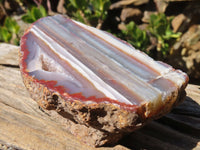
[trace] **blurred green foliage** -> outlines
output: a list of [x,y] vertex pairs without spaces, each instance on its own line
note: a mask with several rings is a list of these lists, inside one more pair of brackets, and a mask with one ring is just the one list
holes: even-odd
[[[126,29],[125,29],[120,32],[123,32],[117,35],[131,44],[136,48],[145,52],[150,55],[152,55],[147,48],[151,45],[150,40],[150,36],[152,36],[156,38],[157,42],[156,50],[158,54],[161,53],[161,59],[166,57],[170,52],[170,48],[179,37],[180,39],[181,34],[180,32],[176,33],[175,34],[171,28],[171,22],[173,18],[167,18],[164,13],[161,13],[157,14],[152,14],[150,17],[149,24],[147,28],[147,31],[142,30],[132,21],[127,24],[126,25]],[[147,33],[148,31],[149,35]]]
[[130,23],[126,25],[126,29],[124,30],[122,30],[122,38],[123,38],[128,42],[133,45],[136,49],[141,49],[139,50],[145,51],[150,44],[149,37],[146,32],[147,31],[142,30],[132,21],[130,22],[128,22]]
[[18,34],[20,28],[16,21],[9,17],[6,17],[6,18],[3,25],[1,26],[0,27],[0,41],[7,42],[7,43],[11,41],[12,37],[16,37],[15,38],[13,43],[17,45],[19,44],[19,38],[17,38],[17,34]]
[[111,3],[110,4],[110,0],[70,0],[65,2],[67,2],[67,8],[68,14],[74,18],[75,19],[89,25],[95,26],[99,28],[100,28],[104,20],[106,19],[108,12],[107,12]]
[[[153,51],[155,53],[161,54],[161,59],[169,55],[170,53],[170,49],[176,40],[180,38],[181,33],[174,33],[172,29],[171,30],[171,25],[172,17],[167,17],[163,12],[158,14],[153,14],[150,16],[149,23],[148,27],[144,30],[142,30],[132,21],[125,25],[125,28],[119,32],[112,33],[132,44],[135,48],[143,51],[150,55]],[[65,6],[67,11],[67,15],[76,20],[84,23],[88,25],[96,27],[100,29],[105,21],[108,17],[108,11],[111,4],[111,0],[65,0]],[[22,18],[23,22],[32,23],[39,19],[48,15],[46,9],[42,5],[42,0],[41,0],[37,3],[37,7],[32,5],[34,2],[30,3],[32,7],[25,10],[26,14]],[[11,19],[12,18],[6,17],[4,24],[0,28],[0,41],[10,42],[13,37],[13,35],[17,35],[18,31],[19,31],[19,27],[16,22]],[[109,26],[109,22],[108,25],[107,30],[111,31],[112,26]],[[155,39],[151,44],[151,39]],[[47,7],[50,8],[50,6]]]
[[22,18],[23,21],[28,23],[32,23],[41,18],[47,16],[47,13],[45,9],[41,4],[39,7],[35,7],[34,5],[31,9],[32,10],[27,10],[27,12]]
[[157,41],[157,51],[161,51],[162,55],[165,56],[168,54],[169,54],[170,47],[175,41],[177,39],[181,36],[181,34],[180,32],[176,33],[173,32],[171,28],[171,22],[173,18],[167,18],[165,14],[164,13],[161,13],[157,14],[153,14],[150,16],[150,20],[148,28],[152,36],[156,37]]

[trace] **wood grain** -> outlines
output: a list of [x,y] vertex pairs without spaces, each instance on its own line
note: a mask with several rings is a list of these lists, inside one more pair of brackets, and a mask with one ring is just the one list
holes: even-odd
[[[17,47],[9,49],[10,45],[0,45],[0,149],[7,149],[11,148],[16,149],[39,150],[78,150],[82,149],[91,150],[97,149],[104,150],[117,150],[140,149],[161,149],[165,150],[170,149],[184,150],[193,149],[200,149],[200,86],[194,85],[189,85],[187,88],[187,98],[182,104],[172,110],[172,112],[166,115],[157,121],[153,121],[141,129],[123,138],[117,145],[110,147],[92,148],[81,142],[75,137],[68,133],[64,126],[40,110],[37,104],[32,100],[23,84],[18,66],[17,55]],[[5,51],[5,46],[7,47]]]

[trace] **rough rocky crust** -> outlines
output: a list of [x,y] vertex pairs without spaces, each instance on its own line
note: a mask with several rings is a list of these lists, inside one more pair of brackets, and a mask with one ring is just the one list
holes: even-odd
[[74,135],[78,138],[83,142],[89,145],[96,147],[104,145],[111,145],[116,143],[122,136],[127,134],[141,127],[150,120],[161,117],[164,114],[170,111],[174,105],[178,104],[183,98],[185,94],[184,88],[179,91],[175,92],[169,97],[167,99],[165,105],[162,105],[157,111],[147,115],[145,114],[151,110],[147,110],[147,104],[145,104],[136,110],[138,111],[133,112],[123,109],[118,106],[111,104],[102,104],[104,103],[96,104],[85,104],[77,100],[71,101],[66,101],[57,93],[48,89],[45,86],[34,81],[33,77],[27,75],[22,72],[23,80],[25,85],[30,93],[30,95],[46,113],[50,115],[51,117],[64,125],[70,133]]
[[[150,103],[146,103],[136,109],[136,111],[131,111],[121,108],[117,105],[101,103],[97,104],[85,104],[78,100],[68,101],[64,100],[58,93],[49,89],[43,85],[38,83],[33,77],[23,72],[22,66],[20,66],[21,72],[23,79],[25,85],[29,92],[31,97],[35,100],[45,113],[49,114],[50,116],[58,122],[64,125],[69,132],[74,135],[83,142],[89,145],[94,147],[98,147],[104,145],[111,145],[116,143],[123,136],[141,127],[151,120],[156,119],[169,112],[176,105],[180,103],[184,99],[186,94],[184,90],[187,84],[186,82],[178,91],[174,91],[169,97],[167,97],[164,104],[160,103],[155,106]],[[23,55],[19,52],[20,61]]]
[[44,86],[38,83],[33,81],[32,77],[22,74],[24,81],[24,83],[30,93],[30,96],[37,102],[39,106],[43,108],[43,110],[55,119],[60,122],[64,124],[68,130],[70,132],[77,137],[81,139],[83,142],[95,147],[107,144],[113,144],[117,142],[123,135],[128,133],[142,126],[143,122],[137,113],[132,113],[119,108],[120,107],[109,104],[90,104],[86,105],[77,100],[71,101],[66,101],[61,98],[58,94],[49,90]]

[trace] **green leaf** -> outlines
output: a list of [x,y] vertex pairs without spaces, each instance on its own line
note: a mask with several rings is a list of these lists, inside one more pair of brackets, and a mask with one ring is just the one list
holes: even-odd
[[85,23],[80,11],[78,11],[74,13],[73,14],[76,19],[77,20],[83,23]]
[[83,10],[86,6],[87,8],[88,2],[87,0],[86,0],[69,0],[71,3],[75,8]]
[[94,10],[97,11],[95,10],[100,10],[100,6],[101,8],[100,4],[101,2],[100,1],[102,0],[92,0],[91,3],[92,5]]
[[17,39],[14,39],[14,43],[15,45],[19,45],[20,43],[19,39],[15,38]]
[[111,4],[110,0],[106,0],[108,1],[104,1],[103,8],[102,12],[103,11],[104,12],[108,10]]
[[153,28],[158,22],[158,20],[156,15],[154,14],[153,13],[150,17],[150,24]]
[[4,41],[5,42],[9,42],[10,41],[12,37],[11,32],[10,34],[6,27],[0,27],[0,31],[1,37],[0,35],[1,39],[0,40]]
[[172,29],[171,30],[171,25],[172,17],[168,17],[168,19],[164,13],[161,13],[157,15],[153,14],[150,17],[150,22],[148,27],[150,32],[153,36],[157,38],[158,43],[157,44],[157,48],[158,52],[160,49],[163,55],[163,56],[168,54],[169,52],[170,47],[173,43],[173,41],[180,37],[181,33],[174,33]]
[[78,7],[76,3],[76,0],[69,0],[74,7],[78,9]]
[[146,31],[144,31],[137,27],[137,25],[132,21],[130,22],[128,22],[130,23],[126,25],[126,30],[122,30],[122,34],[125,36],[125,40],[126,40],[136,48],[141,50],[145,51],[147,47],[149,44],[149,38],[146,33]]
[[31,10],[31,15],[34,21],[35,21],[42,17],[42,15],[39,9],[35,7],[34,6]]
[[26,14],[22,16],[22,20],[25,22],[29,23],[33,23],[34,22],[34,18],[32,18],[32,15],[30,10],[28,10]]
[[30,16],[27,15],[24,15],[22,18],[23,21],[29,23],[33,23],[34,22],[34,18],[33,20]]
[[13,33],[18,34],[19,33],[20,27],[18,24],[16,25],[15,26],[15,32]]
[[2,31],[2,27],[0,27],[0,41],[3,41]]
[[10,17],[6,17],[4,24],[4,25],[8,30],[9,32],[17,34],[20,28],[16,21],[11,19]]
[[8,31],[12,32],[13,30],[13,28],[11,20],[9,17],[6,17],[4,24],[4,25],[8,30]]
[[32,9],[27,11],[27,12],[22,18],[23,21],[28,23],[32,23],[41,18],[47,16],[47,13],[44,7],[42,6],[41,6],[38,8],[34,6],[33,8],[32,6]]
[[[110,4],[110,0],[70,0],[66,2],[66,6],[68,11],[69,17],[70,15],[76,20],[78,20],[85,23],[90,25],[95,26],[99,24],[102,24],[103,22],[107,17],[107,11],[109,8]],[[81,10],[81,14],[80,12]]]
[[135,24],[132,20],[127,26],[128,31],[129,30],[133,30],[133,29],[135,25]]
[[47,15],[47,13],[45,9],[41,4],[39,8],[42,16],[42,17],[46,17]]

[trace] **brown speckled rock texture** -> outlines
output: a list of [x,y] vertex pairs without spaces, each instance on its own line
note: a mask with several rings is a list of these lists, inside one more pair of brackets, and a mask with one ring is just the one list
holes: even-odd
[[31,77],[23,77],[25,85],[29,91],[32,98],[37,101],[38,104],[44,112],[49,114],[55,119],[59,119],[59,121],[63,122],[68,129],[68,131],[80,139],[85,143],[92,146],[101,146],[106,144],[110,145],[114,144],[124,135],[142,126],[144,121],[139,117],[137,113],[129,112],[111,104],[92,104],[88,105],[84,104],[79,101],[72,102],[63,100],[60,96],[55,93],[53,93],[46,88],[42,85],[31,81]]
[[[43,111],[55,119],[64,124],[70,133],[74,135],[84,143],[91,146],[98,147],[104,145],[112,145],[116,143],[125,135],[143,126],[148,122],[153,119],[158,118],[170,111],[174,105],[176,105],[185,98],[185,91],[181,90],[182,92],[173,94],[171,98],[170,96],[167,101],[164,109],[160,108],[159,112],[155,115],[151,118],[145,118],[145,107],[138,108],[136,112],[132,112],[122,109],[117,106],[110,104],[90,104],[86,105],[77,100],[72,102],[66,101],[56,93],[52,92],[42,85],[38,83],[33,81],[32,77],[22,74],[24,83],[27,88],[29,92],[31,97],[36,101]],[[179,94],[178,98],[179,100],[174,99],[178,93]]]

